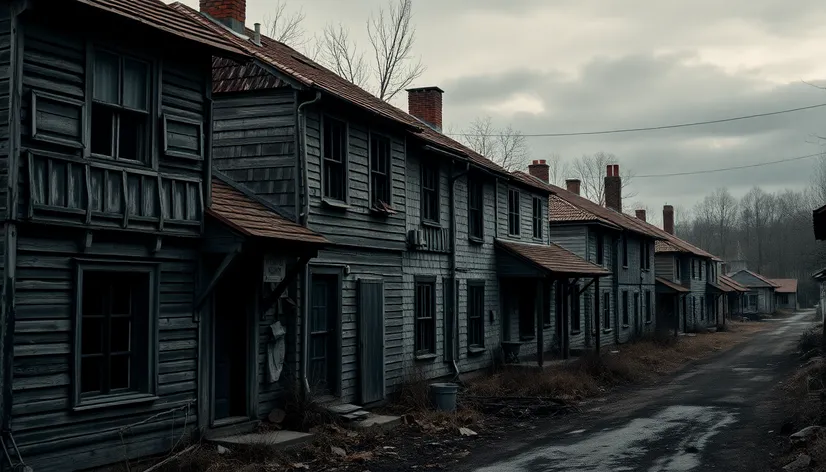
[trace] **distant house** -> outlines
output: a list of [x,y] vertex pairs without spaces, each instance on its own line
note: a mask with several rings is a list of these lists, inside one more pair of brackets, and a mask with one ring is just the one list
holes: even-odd
[[798,281],[797,279],[772,279],[770,280],[778,286],[775,290],[776,304],[776,308],[779,309],[796,310],[798,307],[797,301]]
[[726,291],[725,302],[725,313],[727,317],[736,316],[743,316],[746,299],[746,295],[749,291],[748,288],[738,283],[734,279],[722,274],[719,277],[720,286]]
[[826,268],[822,268],[816,272],[812,275],[813,279],[818,282],[819,290],[819,295],[817,307],[818,316],[822,319],[825,317],[826,311]]
[[770,314],[775,312],[777,307],[775,294],[778,284],[763,276],[747,269],[743,269],[728,275],[732,280],[749,289],[749,291],[746,295],[746,302],[744,308],[744,314]]

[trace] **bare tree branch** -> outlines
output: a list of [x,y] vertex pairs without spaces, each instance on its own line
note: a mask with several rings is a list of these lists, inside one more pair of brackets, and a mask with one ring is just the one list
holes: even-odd
[[307,44],[306,33],[302,25],[306,17],[303,8],[293,12],[287,11],[287,0],[276,0],[271,14],[265,18],[265,25],[269,37],[278,41],[289,45],[295,48],[300,48]]
[[549,177],[550,183],[564,188],[566,179],[572,175],[572,171],[569,163],[563,160],[562,155],[553,152],[548,154],[547,161],[549,168]]
[[386,9],[381,8],[367,21],[367,30],[373,50],[373,62],[372,71],[378,83],[377,95],[381,100],[389,101],[406,88],[426,70],[420,60],[412,58],[412,52],[415,41],[415,27],[411,24],[412,14],[412,0],[397,0]]
[[367,82],[368,75],[363,53],[359,52],[357,46],[349,37],[349,31],[341,24],[327,24],[324,30],[324,34],[320,39],[321,43],[319,55],[327,65],[338,75],[360,87],[364,87]]
[[461,138],[468,147],[500,165],[508,171],[526,168],[529,160],[527,143],[524,135],[510,125],[503,129],[498,129],[493,126],[491,117],[486,116],[475,119],[463,133]]
[[[575,160],[572,165],[572,170],[574,174],[581,182],[581,192],[583,196],[601,205],[605,204],[605,195],[604,178],[607,165],[617,163],[618,159],[614,154],[601,151],[591,155],[584,155],[579,159]],[[630,169],[621,167],[622,189],[624,199],[630,199],[637,196],[637,192],[631,190],[634,174]]]

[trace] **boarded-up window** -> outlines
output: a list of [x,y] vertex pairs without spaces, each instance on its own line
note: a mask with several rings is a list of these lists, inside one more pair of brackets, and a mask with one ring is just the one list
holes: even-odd
[[371,201],[372,207],[378,209],[385,209],[392,204],[391,151],[391,143],[389,139],[383,136],[371,134],[370,138],[371,144],[370,153],[370,175],[371,179],[370,183]]
[[436,285],[434,280],[418,280],[415,284],[415,301],[414,305],[415,319],[415,351],[416,355],[430,354],[435,353],[436,300]]
[[91,153],[97,157],[141,162],[148,165],[150,154],[149,150],[150,84],[150,64],[136,59],[99,50],[94,55],[93,91],[91,115]]
[[468,231],[469,237],[480,240],[484,237],[483,231],[484,213],[483,201],[484,201],[483,185],[477,178],[470,178],[468,182]]
[[186,159],[194,159],[198,160],[203,159],[203,124],[199,121],[167,114],[163,118],[164,130],[163,129],[164,148],[164,154],[168,156]]
[[83,135],[83,113],[84,105],[82,101],[33,90],[31,96],[31,134],[33,139],[63,145],[74,148],[82,148],[86,145]]
[[468,288],[467,314],[468,318],[468,345],[472,348],[479,348],[484,347],[484,301],[485,291],[484,282],[480,281],[468,281]]
[[515,189],[509,189],[508,194],[508,234],[518,236],[520,233],[520,192]]
[[421,216],[422,220],[435,223],[439,222],[439,169],[438,164],[428,161],[422,161],[421,166]]
[[347,174],[346,170],[347,160],[347,126],[344,122],[325,116],[323,122],[323,145],[322,168],[323,197],[340,201],[347,201]]
[[534,197],[532,201],[532,222],[533,238],[538,239],[542,239],[543,235],[543,231],[542,230],[543,226],[542,207],[542,198]]

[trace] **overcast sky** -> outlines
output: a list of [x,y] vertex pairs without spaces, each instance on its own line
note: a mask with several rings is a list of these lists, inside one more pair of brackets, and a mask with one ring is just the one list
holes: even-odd
[[[811,0],[729,0],[511,0],[413,0],[417,34],[416,52],[428,68],[416,86],[438,85],[445,90],[444,127],[460,130],[477,116],[490,115],[498,126],[511,125],[525,133],[552,133],[640,127],[716,119],[826,103],[826,92],[803,82],[819,83],[826,75],[826,2]],[[776,160],[820,152],[821,146],[813,135],[826,133],[826,107],[787,115],[708,126],[653,132],[588,137],[528,138],[533,158],[539,159],[554,151],[566,159],[601,151],[617,154],[620,164],[640,175],[710,169]],[[813,158],[784,164],[713,174],[662,178],[636,178],[633,185],[637,200],[654,210],[666,203],[688,207],[718,186],[726,186],[738,197],[757,184],[770,191],[807,186]],[[350,27],[360,46],[368,46],[365,23],[371,11],[388,0],[291,0],[290,9],[304,8],[308,33],[320,32],[327,22],[340,22]],[[247,24],[265,21],[273,0],[248,0]],[[183,0],[197,9],[198,0]],[[404,97],[396,105],[406,108]]]

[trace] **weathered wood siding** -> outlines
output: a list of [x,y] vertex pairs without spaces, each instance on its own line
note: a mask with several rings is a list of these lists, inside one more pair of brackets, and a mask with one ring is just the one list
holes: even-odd
[[550,228],[550,241],[572,252],[578,256],[583,258],[587,257],[588,250],[587,225],[558,225],[551,223]]
[[673,281],[677,283],[680,283],[679,271],[677,261],[674,255],[670,253],[657,253],[655,259],[655,273],[656,277],[661,277],[667,280]]
[[233,180],[240,183],[275,205],[286,215],[295,218],[297,214],[299,175],[299,157],[296,146],[296,108],[295,91],[290,87],[273,90],[234,94],[216,94],[214,98],[214,166]]
[[[618,300],[622,301],[622,293],[628,292],[628,302],[629,324],[623,323],[623,310],[621,306],[618,314],[620,319],[618,336],[619,342],[624,343],[648,333],[653,332],[655,321],[654,313],[656,312],[655,291],[654,243],[652,239],[642,237],[625,231],[621,238],[627,238],[627,245],[620,239],[618,246],[618,252],[619,262],[616,267],[615,272],[618,282],[619,296]],[[650,293],[652,314],[650,323],[645,321],[646,305],[646,293]],[[641,264],[641,251],[647,251],[651,265],[651,269],[642,269]],[[623,252],[626,247],[628,251],[627,258],[627,265],[622,265],[625,260]],[[636,313],[634,309],[634,296],[639,296]]]
[[10,106],[10,94],[12,83],[11,77],[12,71],[12,30],[12,22],[8,4],[4,3],[0,5],[0,114],[8,118],[0,122],[0,212],[6,215],[8,195],[9,153],[10,149],[9,142],[10,135],[9,124],[14,118]]
[[[498,183],[499,191],[499,199],[496,211],[498,220],[498,233],[497,237],[504,240],[508,240],[538,244],[547,244],[549,241],[549,234],[547,221],[548,207],[548,200],[547,195],[542,195],[522,186],[510,186],[506,183],[501,181]],[[509,188],[513,188],[519,191],[520,195],[520,235],[512,235],[508,234],[508,192]],[[533,225],[532,221],[533,209],[533,200],[535,197],[540,199],[542,203],[542,214],[547,216],[543,222],[542,239],[537,239],[533,238]]]
[[[692,331],[697,330],[705,327],[708,319],[707,282],[708,278],[707,264],[707,260],[695,257],[688,257],[688,284],[686,285],[690,290],[688,303],[688,307],[689,312],[687,316],[686,322],[687,330]],[[691,277],[691,264],[694,263],[694,277]],[[698,271],[701,263],[703,267],[702,274]]]
[[[550,242],[554,243],[572,252],[582,258],[588,260],[589,250],[589,226],[584,224],[580,225],[558,225],[551,223],[549,233]],[[582,350],[592,346],[591,334],[593,322],[593,286],[580,295],[580,306],[581,330],[574,332],[572,323],[569,335],[570,350]],[[557,336],[556,321],[556,286],[551,292],[551,310],[555,345],[559,346],[559,340]],[[602,278],[600,284],[604,283],[606,279]],[[580,282],[580,287],[584,284]]]
[[192,303],[195,295],[196,247],[169,239],[159,253],[152,254],[146,241],[121,235],[111,236],[101,235],[81,256],[93,260],[131,260],[160,263],[158,330],[157,400],[151,403],[78,412],[71,412],[71,367],[73,362],[74,270],[73,258],[78,257],[79,234],[74,238],[57,237],[48,229],[22,228],[19,235],[13,385],[12,428],[23,455],[36,470],[69,470],[114,462],[133,457],[165,451],[183,432],[184,422],[190,428],[197,424],[196,408],[161,416],[131,429],[122,429],[155,415],[195,401],[198,330],[193,318]]
[[[616,343],[615,333],[617,329],[619,320],[617,310],[619,305],[616,294],[616,284],[615,269],[617,262],[614,246],[616,238],[613,232],[596,227],[589,227],[588,236],[588,255],[587,260],[593,263],[597,263],[597,249],[598,239],[597,234],[602,234],[604,259],[602,265],[611,271],[611,275],[600,278],[599,289],[599,294],[595,294],[595,286],[590,287],[587,291],[588,297],[587,305],[590,312],[594,312],[595,296],[600,295],[600,312],[594,314],[597,321],[596,329],[600,329],[600,346],[608,346]],[[609,293],[610,299],[609,315],[611,322],[611,327],[605,330],[603,321],[604,299],[604,293]]]

